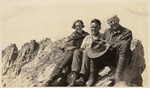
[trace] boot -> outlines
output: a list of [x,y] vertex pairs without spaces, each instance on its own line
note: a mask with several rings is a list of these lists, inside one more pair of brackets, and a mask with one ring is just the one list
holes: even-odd
[[78,73],[77,72],[73,72],[72,77],[73,75],[73,77],[70,84],[67,86],[71,86],[70,87],[75,85],[75,80],[77,79]]
[[62,68],[58,68],[54,70],[51,76],[47,82],[46,82],[45,86],[52,86],[52,82],[59,76],[62,70]]
[[80,78],[79,79],[75,81],[76,85],[83,86],[85,86],[86,82],[86,76],[82,74]]
[[89,79],[86,83],[87,86],[94,86],[95,82],[95,79]]
[[90,72],[90,76],[89,79],[86,83],[87,86],[94,86],[94,85],[96,82],[96,74],[92,72],[91,74]]

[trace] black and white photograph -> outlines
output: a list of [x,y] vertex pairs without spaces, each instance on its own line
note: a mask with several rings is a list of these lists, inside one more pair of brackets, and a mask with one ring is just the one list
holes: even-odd
[[1,83],[1,87],[72,87],[121,87],[125,88],[130,87],[135,87],[150,88],[149,68],[150,46],[149,47],[150,27],[150,2],[147,0],[111,0],[43,0],[1,0],[0,3],[1,12],[0,31],[0,39],[1,59],[0,64],[1,78],[0,76]]

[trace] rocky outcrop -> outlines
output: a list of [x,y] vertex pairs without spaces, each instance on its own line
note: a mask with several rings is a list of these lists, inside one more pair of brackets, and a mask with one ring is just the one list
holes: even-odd
[[11,45],[7,47],[7,48],[2,51],[2,75],[5,75],[6,74],[8,70],[13,68],[14,62],[16,59],[18,55],[18,47],[17,49],[16,44],[11,44]]
[[[39,87],[44,86],[44,85],[48,80],[51,75],[51,73],[53,70],[57,62],[62,59],[62,55],[64,52],[64,48],[66,40],[66,38],[64,38],[55,42],[52,42],[51,39],[47,38],[39,42],[34,41],[36,40],[31,40],[31,41],[23,45],[20,50],[18,50],[15,44],[12,44],[2,51],[2,64],[3,62],[2,69],[2,86],[11,87],[33,87],[37,86]],[[125,79],[128,82],[137,86],[141,86],[142,82],[142,80],[141,73],[144,71],[145,67],[145,63],[143,46],[139,40],[133,40],[131,45],[131,49],[133,54],[131,62],[133,64],[129,64],[124,73]],[[109,67],[105,67],[103,71],[98,74],[102,75],[102,77],[97,81],[96,86],[110,86],[112,85],[114,81],[112,80],[114,76],[114,68]],[[63,85],[58,83],[59,80],[64,82],[67,80],[62,77],[61,77],[54,82],[59,84],[56,86]],[[67,84],[63,83],[65,85],[67,86]]]
[[[32,40],[29,42],[23,45],[19,51],[18,52],[17,48],[15,44],[12,44],[2,51],[2,62],[4,63],[2,71],[3,71],[2,81],[2,85],[8,87],[13,87],[18,86],[16,87],[21,87],[26,86],[24,87],[31,86],[41,86],[43,81],[44,83],[50,75],[51,70],[53,70],[54,64],[60,59],[63,52],[63,46],[65,45],[66,39],[67,38],[64,38],[55,42],[53,42],[48,38],[46,38],[39,42],[39,43],[34,40]],[[8,66],[6,65],[11,62],[10,66]],[[11,66],[12,66],[11,70],[10,67]]]
[[[132,57],[130,63],[125,69],[124,74],[124,78],[125,82],[124,86],[142,86],[142,80],[143,82],[142,78],[141,74],[142,74],[146,66],[145,64],[144,51],[143,47],[141,43],[142,42],[136,39],[135,39],[133,40],[132,41],[131,45]],[[114,77],[115,69],[112,67],[105,67],[102,72],[98,73],[101,74],[103,73],[103,76],[99,76],[102,78],[96,83],[96,86],[111,86],[114,82],[114,80],[113,80],[115,76]],[[117,86],[119,86],[118,84]]]

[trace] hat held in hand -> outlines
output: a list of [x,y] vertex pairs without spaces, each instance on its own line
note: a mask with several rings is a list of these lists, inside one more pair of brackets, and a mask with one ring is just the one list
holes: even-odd
[[101,56],[105,53],[106,53],[107,49],[108,51],[109,45],[107,42],[100,41],[96,41],[96,40],[92,42],[91,46],[87,51],[87,53],[88,57],[93,58],[97,58]]

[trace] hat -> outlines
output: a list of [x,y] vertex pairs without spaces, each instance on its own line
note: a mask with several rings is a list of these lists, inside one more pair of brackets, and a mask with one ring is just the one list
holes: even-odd
[[97,58],[101,56],[108,50],[109,46],[110,45],[106,42],[98,41],[93,41],[90,48],[87,50],[87,53],[88,57],[93,58]]

